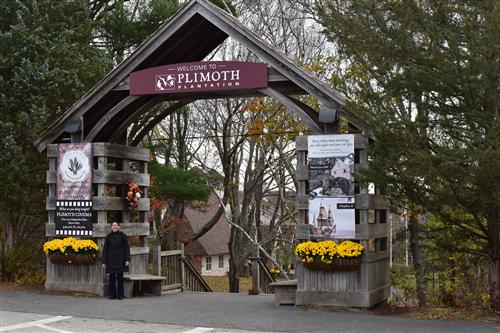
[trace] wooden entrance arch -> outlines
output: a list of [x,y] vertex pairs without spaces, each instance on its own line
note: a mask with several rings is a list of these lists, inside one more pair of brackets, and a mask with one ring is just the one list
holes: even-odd
[[[219,8],[204,0],[192,0],[187,3],[123,62],[113,70],[37,138],[35,145],[39,151],[47,150],[50,166],[47,178],[49,185],[47,236],[53,237],[53,205],[55,190],[54,176],[56,163],[53,144],[67,142],[93,142],[98,171],[92,182],[98,187],[93,210],[98,210],[95,236],[102,244],[102,237],[107,227],[107,211],[124,209],[104,194],[106,184],[124,185],[130,176],[129,166],[132,159],[139,163],[145,187],[149,185],[146,151],[135,147],[145,134],[164,118],[181,107],[200,99],[269,96],[297,115],[316,133],[338,133],[338,120],[329,125],[319,122],[319,112],[300,102],[299,96],[308,94],[316,97],[323,107],[337,112],[335,118],[343,117],[363,134],[371,134],[367,122],[355,112],[346,108],[343,96],[294,63],[283,54],[241,24],[233,17]],[[130,95],[130,73],[165,65],[201,61],[229,37],[240,43],[258,57],[267,67],[267,87],[249,88],[234,90],[198,92],[182,92],[158,95]],[[387,282],[388,254],[382,251],[378,256],[367,256],[362,265],[361,276],[352,278],[360,281],[358,290],[342,291],[326,289],[312,292],[311,285],[298,283],[303,293],[299,303],[308,304],[320,303],[333,304],[332,297],[346,297],[348,292],[362,300],[355,302],[341,302],[336,305],[349,305],[370,306],[387,298],[388,290]],[[356,195],[356,204],[362,226],[356,231],[365,243],[370,239],[383,239],[387,234],[387,225],[374,228],[367,224],[368,210],[386,210],[382,196],[373,196],[362,192]],[[307,177],[304,179],[305,153],[302,137],[297,142],[298,152],[298,174],[301,184],[297,194],[300,219],[297,229],[297,239],[309,239],[307,224],[307,207],[304,203]],[[147,254],[145,239],[149,234],[144,212],[149,209],[149,201],[142,200],[140,227],[125,224],[124,229],[131,235],[142,236],[141,247],[133,251],[144,259],[137,262],[139,274],[144,271]],[[169,100],[171,105],[149,123],[135,138],[126,138],[127,129],[142,113],[157,104]],[[89,272],[80,273],[91,278],[65,283],[73,289],[103,293],[103,275],[99,270],[91,267]],[[62,276],[48,264],[48,286],[65,286]],[[357,147],[362,163],[367,140],[359,137]],[[108,159],[119,159],[119,170],[107,170]],[[68,124],[78,124],[79,132],[67,131]],[[373,271],[379,273],[377,282],[368,281]],[[122,211],[124,221],[128,221],[129,213]]]
[[[318,118],[318,112],[307,107],[297,100],[297,96],[308,94],[315,96],[327,108],[334,109],[356,127],[364,132],[369,131],[366,122],[352,111],[347,109],[342,95],[329,87],[305,70],[296,65],[284,55],[241,24],[233,17],[219,8],[204,0],[192,0],[186,4],[167,22],[148,39],[131,55],[77,102],[61,117],[38,137],[34,145],[42,152],[48,144],[62,142],[71,136],[63,130],[69,121],[82,121],[83,126],[82,141],[123,143],[124,129],[133,122],[137,113],[162,101],[179,101],[220,98],[260,96],[270,96],[300,116],[316,133],[324,133],[323,127]],[[264,89],[254,89],[224,92],[212,92],[194,95],[189,93],[174,94],[166,96],[129,96],[129,73],[147,68],[169,64],[201,61],[229,36],[247,48],[257,56],[268,66],[268,87]]]

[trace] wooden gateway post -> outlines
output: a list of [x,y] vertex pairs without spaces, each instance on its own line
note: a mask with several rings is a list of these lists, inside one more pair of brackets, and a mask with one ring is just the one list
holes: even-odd
[[[324,305],[362,307],[371,307],[386,300],[389,296],[389,283],[388,279],[389,267],[388,236],[389,230],[388,226],[386,205],[383,195],[377,194],[369,194],[367,186],[360,186],[355,188],[355,240],[359,240],[365,248],[359,269],[352,271],[334,271],[330,272],[311,270],[305,267],[299,259],[297,263],[297,282],[296,305]],[[299,223],[296,227],[296,237],[299,242],[312,239],[308,217],[308,172],[307,163],[308,145],[307,136],[301,136],[296,139],[297,159],[297,168],[296,172],[299,185],[297,192],[297,208],[299,212]],[[369,140],[363,135],[355,135],[354,139],[355,157],[355,168],[366,167],[367,160],[366,149]]]
[[[137,238],[137,242],[131,248],[130,274],[147,274],[147,268],[149,249],[147,243],[147,237],[151,234],[146,212],[150,210],[150,202],[147,196],[150,179],[147,169],[147,163],[150,159],[149,150],[121,145],[105,143],[92,143],[93,170],[92,183],[92,208],[93,212],[92,235],[87,237],[92,237],[98,245],[101,253],[104,243],[104,239],[111,229],[111,222],[118,221],[121,225],[121,230],[130,237]],[[66,265],[52,264],[48,259],[47,268],[46,289],[82,291],[102,295],[107,294],[106,275],[102,268],[99,260],[93,265]],[[47,199],[48,221],[46,225],[46,236],[50,238],[56,237],[55,220],[56,198],[56,173],[58,144],[50,144],[47,148],[47,156],[49,160],[49,169],[47,173],[47,183],[49,187],[49,195]],[[130,181],[134,181],[142,188],[142,197],[139,201],[138,206],[129,212],[125,199],[125,192]]]

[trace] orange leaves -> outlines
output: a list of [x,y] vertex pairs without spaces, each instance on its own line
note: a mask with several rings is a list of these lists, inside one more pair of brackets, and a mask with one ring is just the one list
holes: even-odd
[[166,207],[166,206],[168,203],[168,201],[154,198],[152,198],[151,201],[151,209],[160,209]]
[[263,103],[261,99],[259,98],[255,98],[250,101],[250,102],[246,104],[242,107],[242,111],[251,111],[257,113],[261,112],[263,108]]

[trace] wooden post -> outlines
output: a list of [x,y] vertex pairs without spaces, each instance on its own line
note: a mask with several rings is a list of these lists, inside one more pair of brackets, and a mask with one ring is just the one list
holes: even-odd
[[[122,213],[122,223],[130,223],[130,211],[126,210],[123,210]],[[130,161],[127,159],[123,159],[122,162],[122,171],[124,171],[128,172],[130,169]],[[122,186],[124,187],[124,191],[123,192],[125,196],[128,189],[127,183]]]
[[[108,159],[115,159],[147,163],[150,158],[149,150],[145,149],[106,143],[92,143],[93,157],[97,158],[97,165],[94,171],[92,183],[96,186],[96,192],[92,198],[93,204],[92,209],[97,218],[97,223],[92,224],[93,230],[92,237],[102,251],[105,236],[109,233],[108,212],[120,214],[126,209],[123,196],[111,196],[107,193],[108,185],[119,186],[125,185],[132,176],[145,191],[149,185],[149,175],[145,172],[133,172],[122,170],[108,170]],[[47,261],[47,276],[45,286],[47,290],[57,290],[61,289],[87,292],[102,295],[107,293],[106,276],[99,262],[93,265],[55,265]],[[149,234],[149,227],[147,223],[146,214],[142,214],[140,223],[124,223],[121,228],[128,236],[139,236],[141,241],[141,247],[131,247],[131,257],[130,274],[147,274],[149,249],[147,245],[147,238]],[[47,182],[49,189],[49,195],[47,199],[48,221],[46,225],[46,237],[55,237],[55,230],[54,215],[56,207],[56,198],[57,162],[58,145],[48,145],[47,150],[47,156],[49,160],[49,169],[47,173]],[[140,201],[136,211],[147,212],[150,208],[150,199],[145,196]],[[125,162],[121,165],[126,169]]]
[[184,291],[185,291],[186,287],[186,277],[185,266],[184,257],[185,259],[184,245],[185,244],[181,243],[181,283],[181,290]]
[[259,295],[260,291],[260,277],[259,256],[259,248],[257,244],[252,252],[252,256],[251,260],[252,264],[252,288],[249,292],[250,295]]
[[[355,237],[366,249],[361,258],[361,264],[359,270],[342,272],[333,272],[315,271],[306,269],[298,259],[296,271],[297,281],[296,305],[326,305],[341,306],[370,307],[386,300],[389,295],[388,273],[389,269],[389,252],[385,246],[380,246],[388,236],[388,223],[381,218],[381,211],[388,209],[384,197],[379,193],[369,194],[366,184],[359,184],[359,193],[355,193],[355,206],[358,223],[355,227]],[[297,137],[296,143],[297,155],[297,179],[299,183],[297,194],[297,207],[300,219],[296,227],[296,237],[299,242],[309,238],[309,228],[306,228],[308,203],[307,186],[308,175],[306,158],[307,154],[307,136]],[[367,163],[366,147],[369,139],[361,135],[355,135],[355,149],[356,161],[355,168],[366,167]],[[369,221],[369,211],[379,211],[373,215],[375,221]],[[370,248],[372,239],[377,244],[374,248]]]
[[155,275],[162,276],[161,267],[161,246],[156,244],[152,246],[153,274]]
[[[155,231],[150,228],[150,233],[148,237],[145,236],[141,236],[141,245],[146,251],[148,248],[148,238],[152,238],[156,236]],[[144,224],[149,223],[148,218],[148,213],[144,211],[140,211],[139,214],[139,222]],[[140,163],[140,167],[139,171],[144,174],[148,174],[148,162],[143,162],[142,160]],[[148,187],[144,187],[142,190],[142,195],[141,199],[143,200],[147,198],[148,198]],[[154,223],[151,224],[154,225]]]

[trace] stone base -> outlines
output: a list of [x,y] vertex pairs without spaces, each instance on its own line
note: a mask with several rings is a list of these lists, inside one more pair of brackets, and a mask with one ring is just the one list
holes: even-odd
[[389,285],[386,285],[368,292],[338,292],[316,291],[296,291],[296,305],[320,305],[335,306],[356,307],[369,308],[374,306],[387,300],[389,296]]

